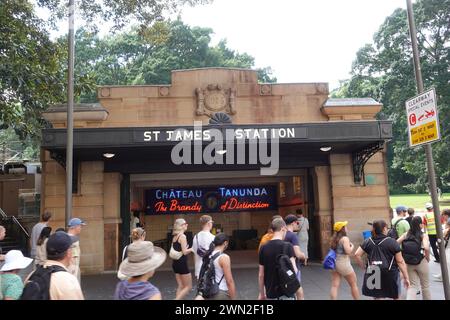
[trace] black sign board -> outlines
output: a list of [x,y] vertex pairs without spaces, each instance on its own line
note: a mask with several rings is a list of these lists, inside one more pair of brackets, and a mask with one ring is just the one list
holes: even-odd
[[146,214],[151,215],[178,214],[193,214],[221,212],[257,211],[264,210],[277,210],[277,189],[275,185],[265,185],[263,186],[228,186],[206,187],[193,187],[162,189],[149,189],[145,191]]

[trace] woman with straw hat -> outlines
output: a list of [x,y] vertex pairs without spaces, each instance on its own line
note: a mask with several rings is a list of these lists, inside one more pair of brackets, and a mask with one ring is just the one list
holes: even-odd
[[34,260],[23,256],[22,252],[18,250],[10,250],[5,256],[5,262],[0,271],[0,300],[17,300],[21,297],[23,290],[24,286],[21,278],[18,274],[20,270],[24,269]]
[[176,219],[173,230],[173,235],[171,251],[170,255],[173,260],[172,267],[175,274],[178,287],[176,291],[176,300],[181,300],[187,295],[188,295],[192,288],[192,279],[191,274],[188,267],[187,256],[189,253],[193,253],[193,249],[188,247],[188,245],[186,237],[185,232],[188,226],[187,222],[183,219]]
[[119,273],[124,275],[129,278],[118,283],[114,296],[114,300],[162,300],[160,290],[148,281],[154,274],[156,269],[162,265],[166,259],[166,253],[163,249],[154,246],[152,242],[148,241],[138,241],[128,245],[127,258],[120,264]]

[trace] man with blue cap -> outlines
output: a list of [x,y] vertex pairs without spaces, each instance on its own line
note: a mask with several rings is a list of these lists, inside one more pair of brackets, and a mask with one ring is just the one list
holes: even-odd
[[79,264],[80,266],[80,259],[81,253],[79,240],[79,236],[81,232],[83,226],[87,225],[84,221],[79,218],[73,218],[69,221],[68,228],[68,233],[75,241],[72,246],[72,262],[68,269],[70,273],[71,273],[78,279],[79,283],[81,279]]

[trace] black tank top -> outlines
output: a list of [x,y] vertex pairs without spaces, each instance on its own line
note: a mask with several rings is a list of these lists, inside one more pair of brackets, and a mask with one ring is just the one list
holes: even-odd
[[173,246],[174,250],[181,252],[182,251],[181,247],[181,243],[178,242],[180,236],[179,235],[176,241],[176,242],[173,243]]

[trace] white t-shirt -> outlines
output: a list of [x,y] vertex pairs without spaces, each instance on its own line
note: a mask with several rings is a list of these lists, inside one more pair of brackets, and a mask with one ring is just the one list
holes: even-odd
[[192,247],[194,251],[195,269],[195,274],[196,278],[198,278],[202,264],[203,260],[202,261],[203,258],[198,255],[197,252],[197,248],[199,247],[205,250],[205,251],[209,249],[210,245],[214,239],[215,237],[214,235],[207,231],[202,231],[195,235],[195,236],[193,240],[193,244]]

